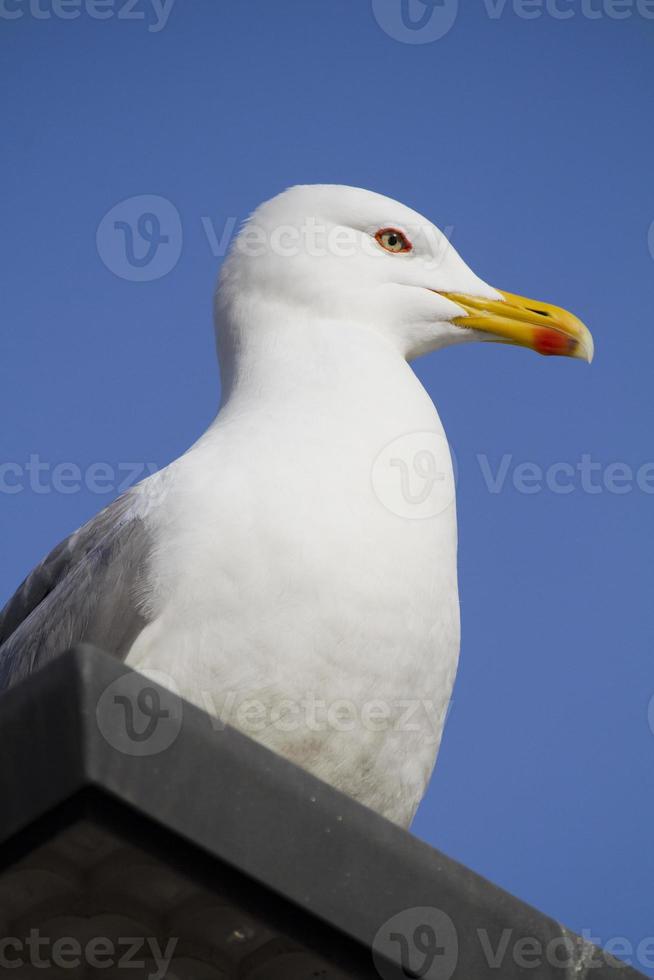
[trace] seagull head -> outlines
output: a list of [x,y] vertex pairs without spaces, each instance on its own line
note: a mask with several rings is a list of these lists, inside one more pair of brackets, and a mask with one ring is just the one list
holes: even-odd
[[269,312],[278,307],[279,318],[293,312],[301,323],[316,318],[345,328],[360,327],[379,333],[408,359],[451,345],[473,341],[491,341],[522,346],[546,355],[563,355],[591,361],[594,352],[591,333],[577,317],[559,307],[494,288],[477,276],[465,263],[444,233],[419,213],[388,197],[363,189],[338,185],[303,185],[290,188],[259,207],[241,229],[221,273],[216,302],[218,334],[227,322],[231,331],[250,319],[258,303],[265,303]]

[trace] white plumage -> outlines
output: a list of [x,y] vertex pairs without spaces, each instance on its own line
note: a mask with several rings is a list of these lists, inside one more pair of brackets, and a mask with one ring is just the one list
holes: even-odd
[[[496,307],[519,308],[471,272],[437,228],[409,208],[376,194],[348,187],[308,186],[291,189],[256,210],[224,265],[216,298],[216,324],[224,400],[214,424],[184,456],[140,485],[64,545],[65,561],[45,590],[38,584],[53,562],[36,571],[6,609],[0,663],[8,683],[71,642],[84,638],[108,647],[137,669],[162,671],[181,694],[400,824],[408,825],[425,790],[437,752],[460,651],[454,486],[448,447],[436,409],[406,361],[444,345],[476,339],[506,339],[478,322],[500,323]],[[532,332],[539,328],[538,316],[550,316],[530,307]],[[572,337],[571,320],[551,328]],[[63,601],[70,615],[56,617]],[[526,314],[514,320],[524,331]],[[84,619],[83,636],[74,624]]]

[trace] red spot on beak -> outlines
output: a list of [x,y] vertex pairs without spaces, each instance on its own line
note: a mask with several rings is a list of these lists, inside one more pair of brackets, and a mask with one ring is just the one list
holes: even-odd
[[537,352],[544,355],[559,355],[561,356],[570,354],[577,347],[577,341],[573,338],[567,336],[558,331],[546,327],[542,328],[536,328],[534,332],[534,347]]

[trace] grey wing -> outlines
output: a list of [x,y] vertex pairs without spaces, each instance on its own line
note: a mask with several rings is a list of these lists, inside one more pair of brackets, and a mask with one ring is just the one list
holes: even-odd
[[119,657],[125,657],[134,640],[147,623],[138,603],[151,546],[150,535],[132,494],[128,492],[109,506],[58,546],[31,572],[0,614],[0,690],[10,686],[60,652],[79,642],[87,642],[103,648]]

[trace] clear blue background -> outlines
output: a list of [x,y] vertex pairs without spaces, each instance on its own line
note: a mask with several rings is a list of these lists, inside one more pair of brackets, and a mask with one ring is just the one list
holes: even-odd
[[[459,462],[460,571],[463,629],[462,658],[454,702],[435,775],[413,828],[417,834],[575,929],[590,929],[603,942],[622,935],[635,945],[653,932],[654,742],[647,711],[652,694],[652,495],[635,486],[627,493],[586,493],[577,479],[572,493],[518,493],[511,479],[517,463],[578,463],[585,452],[603,467],[621,461],[636,469],[654,458],[651,378],[654,343],[654,262],[647,240],[654,213],[652,138],[654,22],[641,16],[586,18],[575,1],[571,19],[518,17],[510,2],[492,18],[481,0],[467,0],[448,34],[430,44],[404,44],[380,28],[368,0],[227,3],[214,0],[178,0],[163,30],[148,31],[148,21],[24,16],[0,22],[4,122],[1,131],[3,170],[0,461],[23,467],[33,452],[46,464],[151,462],[163,466],[187,447],[213,416],[218,396],[210,304],[217,265],[201,219],[220,235],[228,218],[244,218],[260,201],[296,182],[341,182],[369,187],[405,201],[451,231],[454,244],[480,276],[501,287],[568,306],[592,327],[598,352],[593,366],[492,345],[448,349],[415,365],[438,406]],[[178,208],[184,243],[175,269],[155,282],[130,282],[106,268],[96,249],[96,230],[105,213],[124,198],[161,194]],[[44,552],[109,501],[113,493],[59,492],[49,487],[0,493],[1,542],[0,595],[6,597]],[[512,466],[501,493],[489,493],[477,457],[480,453],[494,471],[505,453]]]

